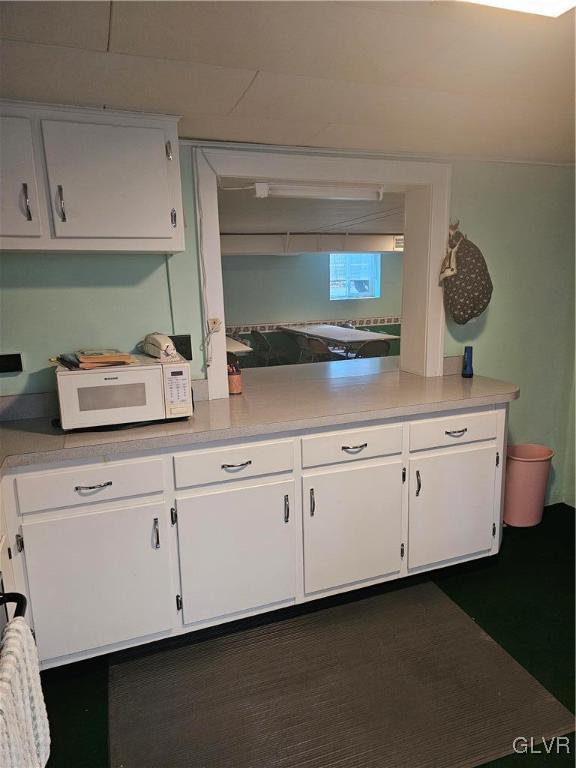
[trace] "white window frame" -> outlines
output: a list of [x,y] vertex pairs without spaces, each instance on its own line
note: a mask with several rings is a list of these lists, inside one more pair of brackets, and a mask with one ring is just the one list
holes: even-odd
[[313,183],[374,184],[383,186],[385,191],[405,194],[405,242],[403,268],[402,337],[400,360],[400,370],[424,376],[441,376],[443,371],[444,333],[445,325],[442,292],[439,282],[439,273],[447,238],[449,219],[451,164],[444,162],[427,162],[402,158],[359,157],[319,151],[246,149],[227,146],[217,147],[192,141],[181,141],[185,145],[194,146],[193,161],[195,166],[199,220],[199,245],[203,262],[205,317],[220,320],[222,330],[212,335],[210,343],[210,363],[207,369],[209,399],[228,398],[224,305],[217,192],[219,179],[234,178]]
[[[382,253],[368,252],[340,252],[329,252],[329,301],[359,301],[372,300],[381,298],[381,263]],[[332,297],[331,292],[331,288],[332,276],[331,272],[332,266],[332,256],[338,256],[346,258],[350,256],[367,256],[378,257],[378,278],[374,282],[374,293],[367,296],[352,296],[348,295],[340,297]],[[348,269],[347,272],[346,282],[347,284],[346,291],[349,292],[349,282],[352,278],[348,277]]]

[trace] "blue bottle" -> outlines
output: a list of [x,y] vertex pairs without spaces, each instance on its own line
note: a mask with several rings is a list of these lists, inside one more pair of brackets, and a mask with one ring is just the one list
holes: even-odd
[[472,346],[465,346],[464,353],[463,361],[462,378],[473,378],[473,350]]

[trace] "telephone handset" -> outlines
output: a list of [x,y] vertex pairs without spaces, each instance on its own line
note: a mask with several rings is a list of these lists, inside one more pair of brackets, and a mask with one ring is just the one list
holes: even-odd
[[168,359],[178,357],[175,346],[172,340],[167,336],[156,332],[147,335],[142,343],[142,350],[144,353],[157,358],[164,359]]

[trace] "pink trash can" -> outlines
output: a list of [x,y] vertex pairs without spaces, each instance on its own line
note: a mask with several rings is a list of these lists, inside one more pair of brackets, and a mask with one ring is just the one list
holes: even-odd
[[538,525],[542,519],[545,495],[547,486],[551,462],[555,452],[548,447],[536,444],[524,444],[522,445],[508,446],[504,514],[504,522],[510,526],[519,527],[528,527]]

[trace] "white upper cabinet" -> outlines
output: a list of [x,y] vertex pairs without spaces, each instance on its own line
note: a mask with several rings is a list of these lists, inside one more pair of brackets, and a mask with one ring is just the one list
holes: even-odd
[[52,214],[56,237],[105,238],[171,238],[173,229],[171,218],[172,208],[168,176],[168,162],[164,133],[161,129],[56,121],[41,121],[48,173]]
[[40,106],[10,102],[0,104],[2,118],[2,207],[3,221],[0,227],[0,246],[3,250],[116,251],[173,253],[185,249],[176,117],[142,115],[93,109],[76,109]]
[[39,216],[37,183],[33,147],[31,121],[25,118],[13,117],[0,117],[0,237],[40,237],[42,229]]

